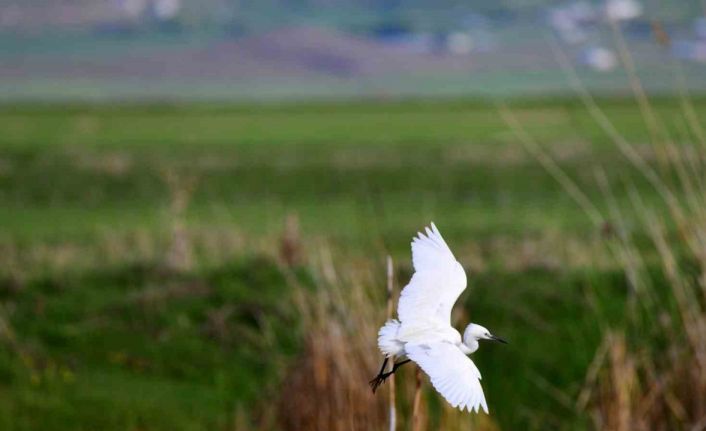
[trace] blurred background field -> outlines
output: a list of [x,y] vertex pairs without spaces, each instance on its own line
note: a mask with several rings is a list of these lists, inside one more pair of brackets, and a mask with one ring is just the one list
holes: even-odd
[[[282,248],[291,234],[296,245],[295,275],[300,283],[314,287],[315,270],[306,268],[324,250],[333,250],[341,266],[373,265],[372,286],[380,290],[379,313],[383,313],[384,256],[392,252],[403,282],[410,272],[409,236],[430,220],[437,222],[472,275],[465,312],[513,340],[507,349],[488,349],[478,356],[495,421],[508,427],[576,420],[576,415],[556,398],[576,396],[600,340],[602,327],[588,293],[595,287],[612,320],[620,322],[628,285],[601,243],[603,234],[515,138],[492,104],[462,102],[354,104],[261,107],[193,106],[47,107],[19,106],[0,113],[3,131],[1,192],[3,316],[7,321],[2,407],[7,429],[177,429],[228,428],[277,396],[277,382],[285,378],[305,336],[291,281],[284,274]],[[605,197],[595,181],[598,167],[605,169],[614,189],[629,181],[660,208],[656,194],[592,123],[584,108],[578,103],[541,101],[512,104],[512,110],[589,196],[605,209]],[[634,103],[606,99],[601,106],[647,157],[652,153]],[[666,98],[655,105],[664,117],[680,118],[676,101]],[[631,212],[626,193],[616,197]]]
[[[366,383],[380,367],[375,333],[385,319],[386,256],[392,256],[397,293],[411,276],[410,238],[433,220],[469,274],[469,287],[458,303],[453,323],[481,322],[511,342],[508,346],[485,346],[476,355],[491,416],[454,413],[426,383],[421,417],[425,429],[702,429],[706,416],[706,280],[703,119],[706,114],[703,4],[654,4],[622,0],[603,2],[459,2],[235,1],[64,1],[0,3],[0,220],[0,430],[311,430],[387,429],[387,392],[372,395]],[[411,366],[397,377],[398,429],[410,429],[414,375]]]

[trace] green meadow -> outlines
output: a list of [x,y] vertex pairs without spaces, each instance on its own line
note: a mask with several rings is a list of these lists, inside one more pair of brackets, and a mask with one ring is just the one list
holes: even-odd
[[[398,282],[403,286],[411,273],[410,239],[433,220],[469,274],[469,288],[460,299],[461,316],[483,324],[510,341],[509,346],[485,346],[475,354],[494,423],[502,429],[585,429],[591,419],[576,403],[607,327],[625,325],[629,283],[620,264],[609,253],[614,224],[597,225],[543,166],[505,122],[495,104],[476,101],[376,102],[264,105],[24,105],[0,108],[0,428],[6,430],[183,430],[281,429],[271,405],[283,380],[301,358],[307,327],[295,304],[291,277],[311,295],[323,288],[310,262],[321,250],[331,250],[335,266],[353,268],[363,260],[379,267],[379,298],[383,298],[385,255],[393,256]],[[572,100],[509,101],[507,106],[528,133],[609,221],[617,212],[637,243],[648,241],[635,219],[635,197],[660,212],[666,205],[641,172],[630,163],[582,105]],[[640,111],[632,99],[602,99],[598,104],[620,133],[670,184],[678,185],[677,173],[663,166]],[[693,142],[694,137],[678,99],[657,99],[653,107],[675,144]],[[284,270],[283,237],[294,228],[298,258]],[[441,402],[431,390],[426,396],[432,426]],[[693,102],[697,117],[706,116],[706,100]],[[412,370],[403,370],[400,379],[413,379]]]

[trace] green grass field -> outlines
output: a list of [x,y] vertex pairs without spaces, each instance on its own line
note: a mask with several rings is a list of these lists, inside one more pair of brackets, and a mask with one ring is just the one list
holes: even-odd
[[[310,253],[325,244],[345,260],[372,259],[381,262],[380,289],[384,285],[383,258],[391,252],[405,282],[410,270],[409,242],[413,234],[433,219],[460,260],[470,271],[470,288],[462,298],[472,318],[511,340],[507,348],[492,346],[476,354],[494,420],[505,429],[583,428],[587,422],[564,398],[576,397],[605,328],[597,318],[620,325],[627,286],[621,269],[603,254],[601,231],[518,141],[493,105],[477,102],[409,102],[258,106],[19,106],[0,109],[0,324],[0,428],[10,430],[166,430],[235,429],[243,415],[253,422],[300,350],[301,327],[288,284],[275,259],[287,215],[298,215],[303,247]],[[627,221],[632,213],[629,194],[636,190],[649,205],[659,208],[661,200],[580,105],[571,101],[522,101],[509,104],[514,114],[601,210],[607,210],[606,195],[595,179],[600,166]],[[650,163],[656,161],[640,112],[630,100],[603,100],[601,106],[620,131]],[[677,100],[656,100],[655,107],[676,142],[691,140]],[[192,255],[188,268],[177,272],[167,266],[177,225],[183,225]],[[296,269],[303,284],[316,288],[308,268]],[[698,100],[697,114],[706,115],[706,103]]]

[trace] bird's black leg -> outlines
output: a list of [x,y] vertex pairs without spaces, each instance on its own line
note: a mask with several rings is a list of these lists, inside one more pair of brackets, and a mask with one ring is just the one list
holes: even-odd
[[410,359],[406,359],[406,360],[396,363],[395,363],[391,372],[387,373],[388,374],[385,378],[389,377],[389,375],[393,374],[399,367],[411,361]]
[[385,357],[381,368],[379,372],[376,377],[369,381],[369,384],[371,387],[374,394],[375,392],[378,387],[384,380],[382,377],[384,374],[385,369],[389,359],[388,357]]
[[382,375],[384,372],[389,359],[388,357],[385,357],[382,365],[380,370],[378,374],[378,376]]
[[394,365],[391,371],[386,373],[383,373],[385,366],[387,362],[387,357],[379,374],[373,379],[369,383],[374,393],[379,386],[384,383],[387,378],[396,372],[397,369],[403,365],[411,361],[409,358],[405,360],[394,364]]

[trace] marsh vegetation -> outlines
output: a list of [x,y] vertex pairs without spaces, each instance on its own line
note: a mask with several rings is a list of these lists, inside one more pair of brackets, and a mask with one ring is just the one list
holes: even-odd
[[[536,100],[510,103],[504,108],[592,206],[593,218],[524,144],[497,106],[478,102],[313,104],[304,106],[25,106],[0,110],[0,428],[11,430],[52,429],[154,430],[239,429],[386,429],[387,395],[371,396],[367,383],[380,366],[374,335],[386,316],[386,255],[392,255],[397,292],[410,275],[409,238],[425,224],[435,221],[469,274],[469,289],[462,295],[455,319],[458,328],[471,320],[485,322],[512,342],[506,349],[487,349],[476,356],[492,415],[469,416],[450,411],[431,391],[422,397],[422,421],[432,429],[460,429],[472,421],[478,429],[675,429],[701,425],[706,411],[704,276],[703,136],[698,119],[706,116],[706,102],[659,98],[651,104],[659,128],[653,129],[633,100],[603,99],[597,105],[645,165],[630,160],[580,102]],[[400,426],[407,426],[415,384],[412,367],[396,377]]]

